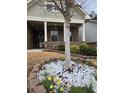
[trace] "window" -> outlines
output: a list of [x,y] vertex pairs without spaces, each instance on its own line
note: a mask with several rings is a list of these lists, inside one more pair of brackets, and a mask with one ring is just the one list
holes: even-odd
[[51,41],[58,41],[58,31],[51,31]]

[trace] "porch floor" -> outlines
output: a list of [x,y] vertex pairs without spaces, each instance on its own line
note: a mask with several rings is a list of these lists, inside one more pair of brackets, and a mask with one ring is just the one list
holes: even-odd
[[44,50],[42,49],[31,49],[27,50],[27,52],[42,52]]

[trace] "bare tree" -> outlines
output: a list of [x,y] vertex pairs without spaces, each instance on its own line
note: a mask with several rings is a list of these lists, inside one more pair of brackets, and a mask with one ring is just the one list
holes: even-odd
[[72,15],[71,13],[71,9],[74,5],[74,0],[52,0],[52,3],[53,1],[55,5],[59,10],[62,14],[64,18],[64,26],[65,40],[65,60],[67,65],[65,65],[69,68],[71,68],[71,60],[70,45],[70,23]]
[[[53,2],[54,2],[56,8],[60,11],[64,18],[64,26],[65,40],[65,56],[66,66],[69,68],[71,68],[71,60],[70,45],[70,22],[73,15],[73,12],[70,10],[76,6],[80,6],[76,3],[75,4],[76,0],[47,0]],[[80,0],[81,4],[83,4],[83,2],[87,1],[85,0]]]

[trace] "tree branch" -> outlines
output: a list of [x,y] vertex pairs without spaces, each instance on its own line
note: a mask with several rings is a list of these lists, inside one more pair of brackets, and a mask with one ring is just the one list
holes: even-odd
[[57,4],[58,3],[54,0],[51,1],[54,2],[55,5],[59,10],[62,14],[64,16],[65,15],[64,10],[65,9],[61,10],[63,9]]

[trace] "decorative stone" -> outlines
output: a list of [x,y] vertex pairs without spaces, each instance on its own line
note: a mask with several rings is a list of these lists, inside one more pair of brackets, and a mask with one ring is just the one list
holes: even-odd
[[93,82],[92,85],[94,92],[97,93],[95,92],[96,90],[96,82],[97,82],[93,74],[94,72],[95,74],[96,69],[93,67],[83,64],[71,61],[70,65],[71,63],[72,65],[72,69],[70,69],[66,68],[65,63],[65,61],[62,61],[58,60],[58,62],[51,62],[48,64],[42,65],[47,69],[41,70],[37,73],[39,74],[38,77],[39,81],[40,79],[41,81],[43,76],[44,78],[43,73],[46,72],[50,75],[53,76],[57,77],[55,76],[59,76],[58,79],[59,80],[63,83],[61,84],[65,84],[69,86],[68,87],[74,86],[76,87],[87,86],[92,82]]
[[39,68],[37,68],[39,67],[35,68],[31,71],[34,72],[38,72]]
[[41,82],[36,78],[34,79],[29,80],[30,87],[33,88]]
[[37,73],[32,73],[31,71],[29,78],[30,79],[35,79],[37,75]]
[[43,85],[39,85],[41,86],[37,86],[32,89],[34,89],[34,93],[46,93],[46,90]]
[[32,71],[33,72],[38,72],[39,71],[40,65],[38,64],[36,65],[35,65]]

